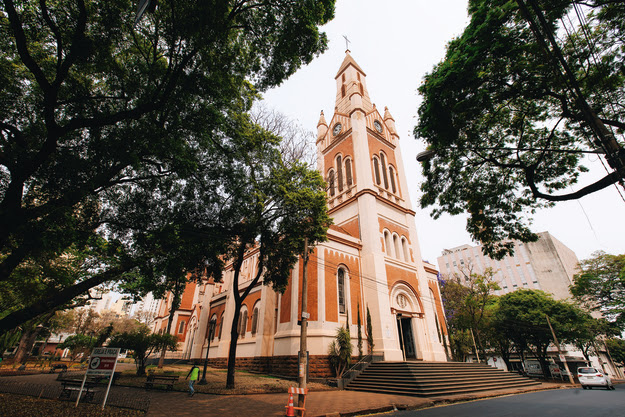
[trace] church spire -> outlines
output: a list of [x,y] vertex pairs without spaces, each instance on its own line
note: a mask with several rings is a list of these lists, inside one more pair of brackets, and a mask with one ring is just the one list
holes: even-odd
[[337,84],[336,107],[339,112],[348,115],[358,110],[369,113],[373,108],[366,86],[366,74],[356,62],[350,54],[350,50],[346,50],[346,55],[335,78]]
[[318,133],[317,140],[319,140],[323,138],[326,133],[328,129],[328,127],[327,123],[325,119],[323,109],[320,114],[320,118],[317,125]]
[[383,118],[385,123],[389,129],[391,133],[392,134],[398,138],[398,135],[396,130],[394,118],[393,118],[388,109],[388,107],[385,107],[384,117]]

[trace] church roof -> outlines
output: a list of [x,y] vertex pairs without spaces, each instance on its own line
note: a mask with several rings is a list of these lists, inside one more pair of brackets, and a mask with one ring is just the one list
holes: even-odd
[[339,77],[342,72],[350,65],[351,65],[360,72],[364,75],[366,76],[365,72],[363,71],[351,56],[349,50],[346,50],[346,54],[345,58],[338,71],[336,77],[335,75],[335,79]]

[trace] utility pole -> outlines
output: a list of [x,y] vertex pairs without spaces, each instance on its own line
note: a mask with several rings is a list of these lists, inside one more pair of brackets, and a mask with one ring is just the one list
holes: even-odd
[[558,354],[560,358],[563,363],[571,384],[574,384],[573,378],[565,358],[564,355],[562,355],[559,343],[549,319],[548,315],[546,315],[547,321],[556,345],[558,352]]
[[[305,238],[304,242],[303,265],[302,294],[302,300],[300,344],[299,365],[299,388],[305,389],[307,386],[307,370],[308,366],[307,359],[307,322],[310,314],[307,311],[307,275],[308,253],[308,238]],[[304,402],[304,394],[298,394],[298,406],[301,407]]]
[[475,350],[478,363],[481,362],[475,339],[472,327],[470,330]]

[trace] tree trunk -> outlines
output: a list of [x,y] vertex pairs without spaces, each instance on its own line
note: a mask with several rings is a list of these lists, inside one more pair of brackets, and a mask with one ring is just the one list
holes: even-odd
[[260,250],[258,268],[257,274],[242,293],[239,293],[239,280],[240,270],[243,263],[245,251],[247,244],[245,240],[240,243],[237,253],[237,258],[234,264],[234,268],[235,272],[233,277],[232,288],[235,305],[235,310],[231,328],[231,337],[229,349],[226,388],[230,389],[235,387],[235,376],[236,354],[238,339],[238,324],[242,303],[259,281],[263,272],[264,264],[264,251],[262,245]]
[[235,299],[235,310],[232,322],[230,334],[230,342],[228,358],[227,378],[226,385],[226,389],[231,389],[235,387],[235,374],[236,358],[236,354],[238,339],[238,324],[240,313],[242,301],[237,302]]
[[[185,286],[182,286],[180,282],[177,281],[174,288],[171,307],[169,313],[166,331],[166,334],[171,334],[171,328],[174,314],[180,306],[181,300],[181,296]],[[164,365],[164,361],[167,349],[163,345],[159,359],[158,366],[156,366],[160,369],[162,369]]]
[[101,273],[70,287],[63,289],[62,291],[53,293],[46,298],[35,302],[19,310],[15,311],[0,319],[0,334],[13,329],[43,314],[54,310],[59,306],[69,302],[76,297],[86,293],[89,289],[101,284],[115,279],[123,273],[128,271],[134,267],[134,265],[124,265]]
[[15,357],[15,363],[25,364],[29,356],[31,350],[35,342],[37,336],[41,328],[39,327],[35,327],[24,331],[21,337]]
[[[170,310],[167,324],[166,333],[167,334],[171,334],[171,328],[174,314],[177,309],[176,307],[174,310],[174,304],[172,304],[172,308]],[[167,349],[164,346],[161,350],[161,355],[160,353],[159,361],[157,367],[160,369],[162,369],[164,365],[164,361]]]

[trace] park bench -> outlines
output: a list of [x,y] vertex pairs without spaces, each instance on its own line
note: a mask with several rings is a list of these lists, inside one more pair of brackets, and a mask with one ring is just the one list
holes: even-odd
[[179,376],[158,375],[148,375],[145,384],[145,389],[151,389],[155,384],[160,385],[165,385],[168,391],[173,389],[173,385],[179,380]]
[[[62,380],[61,382],[63,386],[62,390],[59,396],[59,399],[70,399],[73,392],[79,392],[81,388],[83,382],[82,380],[68,379],[66,380]],[[82,397],[85,401],[93,401],[94,395],[98,390],[95,389],[96,383],[89,381],[85,381]]]
[[67,369],[67,365],[63,364],[56,364],[51,366],[50,373],[55,373],[56,370],[60,368],[61,372],[66,372],[68,368]]

